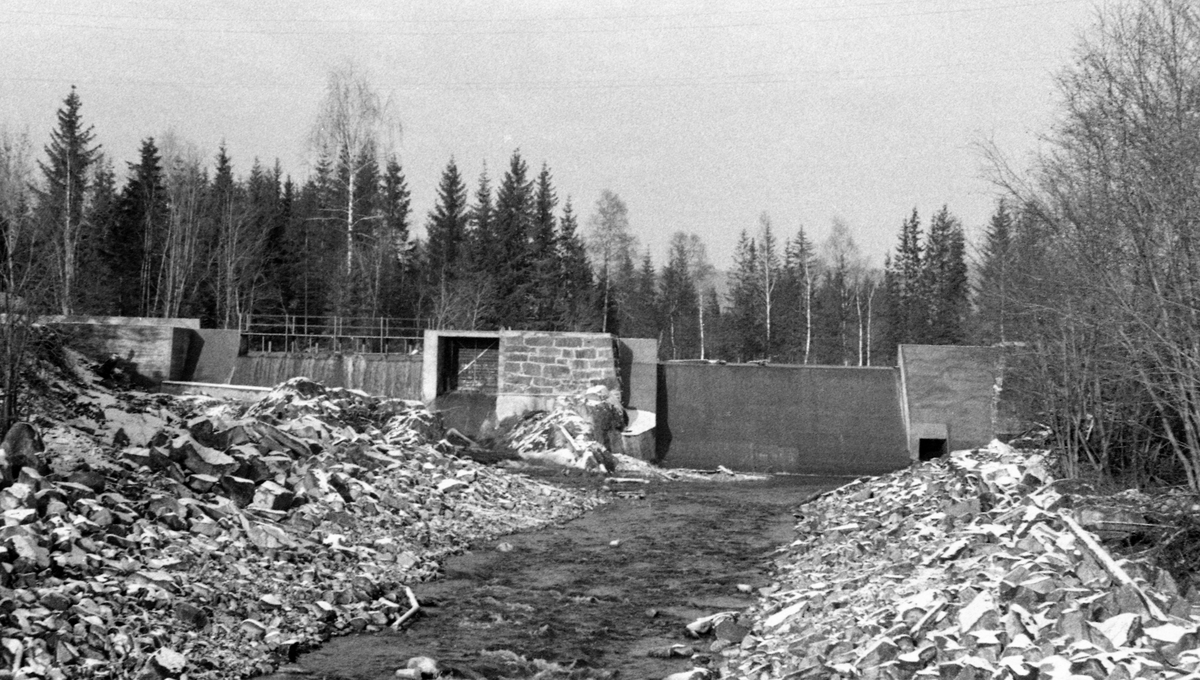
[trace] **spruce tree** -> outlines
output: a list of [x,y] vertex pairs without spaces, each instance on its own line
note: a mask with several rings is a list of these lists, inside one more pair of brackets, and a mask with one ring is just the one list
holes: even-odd
[[[283,177],[280,195],[279,208],[268,237],[266,269],[264,273],[268,280],[268,284],[273,290],[272,298],[275,305],[265,311],[272,314],[286,314],[294,307],[296,291],[293,276],[289,247],[289,232],[294,222],[297,194],[295,185],[290,177]],[[281,170],[277,160],[276,167],[276,178],[281,177]]]
[[[232,162],[223,143],[218,150],[211,192],[211,208],[216,229],[215,247],[213,253],[216,269],[213,279],[216,320],[221,327],[230,328],[235,327],[249,288],[247,279],[257,275],[257,262],[250,239],[259,232],[258,217],[252,210],[256,204],[246,195],[246,187],[240,186],[233,174]],[[262,169],[256,160],[251,173],[256,192],[263,192]]]
[[553,188],[549,168],[544,164],[536,181],[528,256],[530,268],[530,281],[525,307],[526,327],[553,330],[561,330],[554,317],[555,302],[560,293],[562,282],[560,278],[561,267],[557,231],[557,222],[554,212],[558,200]]
[[485,162],[479,177],[473,203],[469,210],[468,231],[466,240],[467,264],[466,269],[473,272],[483,273],[487,271],[487,265],[489,254],[496,240],[493,230],[493,193],[487,167]]
[[[640,266],[629,283],[629,293],[623,296],[624,303],[622,310],[624,317],[620,325],[621,335],[625,337],[654,338],[661,338],[661,313],[662,307],[657,275],[651,254],[648,249],[643,254]],[[664,348],[660,345],[660,357]]]
[[388,159],[379,196],[382,233],[379,239],[376,266],[380,269],[382,302],[379,311],[381,315],[410,317],[416,315],[416,299],[412,285],[414,250],[414,244],[410,242],[411,196],[404,173],[398,159],[393,156]]
[[532,264],[529,258],[529,243],[533,219],[533,185],[527,178],[527,166],[517,150],[513,152],[508,169],[497,190],[494,217],[494,231],[496,239],[490,254],[488,267],[495,289],[493,323],[500,327],[520,328],[527,327],[531,322],[526,313],[526,299],[532,288]]
[[1013,244],[1014,218],[1004,199],[998,202],[984,235],[984,241],[978,252],[978,280],[975,290],[976,309],[973,327],[974,342],[986,344],[1001,343],[1010,339],[1013,302],[1010,298],[1012,280],[1014,273],[1014,251]]
[[255,312],[277,315],[285,313],[286,307],[284,290],[286,275],[286,233],[290,218],[293,197],[290,179],[284,177],[280,163],[277,158],[268,176],[270,182],[264,182],[264,187],[269,186],[271,190],[264,195],[269,198],[270,211],[263,216],[264,233],[260,275],[262,279],[259,295],[255,299]]
[[932,344],[955,344],[964,342],[966,337],[970,290],[965,259],[965,240],[961,223],[943,206],[931,219],[922,276],[927,313],[927,328],[923,341]]
[[340,224],[329,210],[332,192],[328,178],[333,166],[319,161],[314,174],[302,185],[293,202],[286,240],[287,246],[286,260],[291,290],[288,312],[303,317],[323,316],[333,307],[331,282],[335,280],[341,271],[342,264],[339,260],[340,245],[344,240]]
[[893,262],[891,253],[887,253],[884,258],[883,273],[880,291],[880,298],[877,305],[881,328],[875,335],[875,343],[874,354],[878,365],[895,365],[896,352],[901,336],[899,329],[899,275]]
[[556,315],[561,329],[573,331],[586,331],[595,330],[597,319],[594,309],[595,295],[591,265],[588,259],[585,247],[578,230],[578,225],[571,200],[568,196],[563,209],[558,237],[560,293],[556,298]]
[[386,168],[380,199],[382,203],[381,212],[389,233],[398,242],[407,243],[410,237],[411,195],[404,172],[398,159],[393,156],[389,158]]
[[467,190],[452,157],[443,172],[437,193],[437,202],[428,217],[426,225],[427,237],[428,286],[435,291],[457,278],[461,270],[468,217],[467,206]]
[[40,216],[53,248],[55,267],[54,278],[56,282],[54,293],[56,305],[64,316],[72,314],[80,294],[77,283],[80,279],[80,260],[88,256],[80,251],[85,242],[86,216],[85,209],[89,187],[90,171],[99,154],[99,145],[93,145],[95,135],[92,126],[84,126],[80,112],[81,100],[73,85],[57,114],[57,128],[51,132],[50,144],[45,147],[47,161],[38,163],[44,178],[43,189],[37,193]]
[[117,289],[117,314],[128,316],[148,316],[152,310],[156,294],[155,274],[161,257],[161,243],[167,210],[161,159],[153,138],[148,138],[142,142],[138,162],[130,165],[130,175],[122,192],[117,217],[107,240],[106,249],[109,255],[109,269]]
[[[462,237],[457,246],[453,265],[444,267],[444,276],[425,277],[427,292],[424,297],[431,301],[433,322],[441,327],[452,327],[466,329],[495,328],[495,287],[492,268],[495,249],[499,241],[495,228],[493,194],[486,164],[480,174],[473,205],[464,208],[462,216]],[[458,202],[465,205],[467,190],[463,187]]]
[[80,279],[91,282],[88,286],[79,287],[79,311],[88,314],[115,315],[116,285],[109,274],[107,248],[108,238],[115,227],[120,199],[115,172],[109,159],[103,154],[98,154],[92,173],[91,191],[92,199],[85,209],[85,221],[90,226],[82,235],[80,266]]
[[[606,320],[605,331],[620,336],[632,337],[629,324],[635,313],[632,311],[637,304],[640,278],[632,256],[632,248],[618,254],[612,274],[613,278],[610,294],[605,297],[607,301],[607,312],[609,316]],[[657,322],[653,325],[657,328]]]
[[765,335],[765,321],[763,317],[761,266],[756,242],[742,229],[734,253],[734,266],[729,294],[730,313],[723,317],[733,359],[740,361],[746,361],[766,359],[764,341]]
[[924,342],[928,326],[928,300],[925,288],[924,259],[924,247],[922,243],[920,218],[915,207],[910,216],[902,223],[895,257],[890,260],[890,269],[885,270],[885,289],[888,300],[886,307],[887,344],[894,351],[899,344]]

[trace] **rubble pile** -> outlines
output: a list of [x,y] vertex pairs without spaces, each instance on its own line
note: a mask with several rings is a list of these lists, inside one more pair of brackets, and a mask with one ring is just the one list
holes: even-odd
[[246,412],[211,400],[107,391],[96,378],[42,375],[38,425],[46,445],[39,461],[14,472],[15,482],[0,490],[4,523],[0,543],[0,678],[234,678],[269,672],[330,635],[400,626],[417,608],[406,585],[435,575],[440,559],[473,541],[572,517],[601,502],[599,494],[566,490],[456,457],[440,441],[440,422],[418,403],[376,398],[296,379],[278,387]]
[[620,437],[625,425],[625,415],[614,395],[604,386],[596,386],[580,394],[558,397],[553,408],[548,411],[531,411],[523,416],[502,434],[501,445],[517,454],[522,460],[571,468],[616,472],[617,464],[612,452],[620,449]]
[[1178,584],[1168,572],[1140,561],[1115,559],[1080,522],[1099,530],[1108,524],[1102,512],[1075,505],[1073,496],[1059,492],[1043,456],[1019,454],[995,441],[989,449],[960,453],[878,478],[853,482],[804,506],[797,526],[799,538],[778,552],[778,582],[762,590],[751,634],[723,652],[724,677],[803,680],[825,678],[978,680],[984,678],[1020,680],[1082,678],[1102,679],[1194,677],[1200,667],[1200,630],[1197,592],[1190,583]]

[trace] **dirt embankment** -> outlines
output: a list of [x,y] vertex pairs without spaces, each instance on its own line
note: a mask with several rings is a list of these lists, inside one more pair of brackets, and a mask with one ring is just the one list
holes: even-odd
[[412,656],[425,655],[438,659],[448,677],[473,678],[658,678],[693,667],[695,660],[686,657],[658,658],[650,653],[683,643],[704,654],[714,639],[694,640],[686,636],[685,626],[700,616],[744,609],[753,603],[756,588],[768,584],[771,558],[775,548],[793,538],[793,510],[812,496],[847,481],[838,479],[780,478],[764,482],[713,483],[673,482],[647,485],[645,499],[622,499],[593,510],[580,519],[536,532],[512,535],[474,546],[470,552],[447,561],[445,576],[415,588],[424,610],[403,632],[337,638],[271,678],[311,677],[332,680],[372,680],[388,678]]

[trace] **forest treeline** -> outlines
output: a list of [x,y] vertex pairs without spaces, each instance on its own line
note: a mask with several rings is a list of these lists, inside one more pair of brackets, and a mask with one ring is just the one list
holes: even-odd
[[[313,134],[314,171],[299,182],[256,159],[240,172],[224,144],[210,157],[173,133],[143,139],[136,159],[119,173],[83,114],[82,96],[72,87],[40,153],[24,135],[3,136],[0,209],[6,289],[18,293],[30,308],[42,313],[200,318],[205,326],[236,327],[244,314],[400,318],[437,328],[605,331],[629,337],[657,337],[663,358],[887,366],[900,342],[964,342],[972,323],[962,225],[945,208],[931,216],[926,234],[916,212],[899,223],[897,252],[881,272],[866,265],[845,223],[835,219],[827,239],[814,245],[803,228],[789,237],[778,236],[768,214],[740,236],[731,272],[718,274],[699,236],[673,233],[666,261],[658,266],[632,235],[629,211],[620,197],[607,189],[582,217],[570,197],[559,198],[548,164],[533,172],[518,150],[496,178],[485,167],[471,185],[451,158],[438,181],[436,204],[427,215],[413,215],[408,177],[387,141],[393,120],[368,82],[350,69],[334,70]],[[425,238],[414,238],[418,219],[423,221]]]
[[[352,72],[333,72],[312,136],[316,170],[299,182],[256,160],[239,171],[225,147],[210,158],[172,135],[143,141],[137,161],[118,173],[82,116],[80,95],[72,89],[42,150],[17,133],[0,134],[0,275],[6,305],[46,312],[200,317],[207,325],[232,326],[242,313],[423,318],[436,327],[588,330],[659,339],[662,358],[851,365],[891,365],[899,342],[997,344],[1006,349],[1005,396],[1027,421],[1046,425],[1068,473],[1094,472],[1140,484],[1183,484],[1200,491],[1200,9],[1185,0],[1140,0],[1102,11],[1058,76],[1058,108],[1037,155],[1017,165],[998,148],[982,146],[998,190],[996,209],[977,244],[966,244],[961,222],[945,207],[925,216],[898,206],[896,242],[881,271],[866,265],[846,225],[836,221],[818,244],[803,229],[782,235],[767,214],[741,232],[731,269],[719,275],[695,234],[672,234],[666,261],[656,264],[631,235],[629,210],[618,195],[606,189],[592,206],[557,195],[548,163],[533,171],[518,151],[496,177],[486,169],[469,182],[451,159],[440,178],[436,205],[428,215],[413,215],[405,171],[387,143],[395,121],[368,84]],[[421,222],[426,238],[413,238]]]
[[[982,148],[998,189],[997,207],[979,242],[968,247],[961,224],[946,207],[928,215],[898,213],[895,246],[880,271],[865,265],[846,225],[836,221],[818,244],[803,229],[782,235],[767,214],[741,233],[730,271],[717,273],[697,235],[673,234],[665,263],[656,264],[631,235],[629,211],[618,194],[605,190],[591,206],[558,197],[548,163],[533,171],[518,151],[496,177],[485,168],[469,186],[453,159],[445,166],[433,211],[413,216],[407,176],[388,142],[397,126],[388,107],[354,71],[334,71],[311,137],[316,170],[300,181],[256,160],[238,169],[224,146],[209,158],[176,136],[144,139],[137,160],[118,172],[83,117],[80,96],[72,88],[41,151],[23,134],[0,133],[0,276],[5,310],[201,318],[206,325],[233,326],[244,313],[420,318],[437,327],[608,331],[627,337],[658,337],[663,358],[890,366],[898,343],[977,343],[1006,347],[1004,394],[1026,420],[1045,424],[1069,474],[1096,473],[1137,483],[1183,483],[1200,492],[1200,10],[1185,0],[1138,0],[1102,11],[1059,75],[1056,120],[1044,133],[1042,150],[1022,167],[991,146]],[[15,355],[6,337],[4,357]]]

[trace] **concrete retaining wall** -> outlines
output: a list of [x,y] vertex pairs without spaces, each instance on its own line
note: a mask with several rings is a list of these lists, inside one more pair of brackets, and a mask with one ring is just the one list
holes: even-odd
[[621,338],[618,342],[618,367],[622,393],[622,403],[628,407],[653,412],[657,409],[658,377],[658,343],[657,339],[633,338]]
[[191,336],[195,331],[185,328],[162,325],[144,325],[83,322],[85,323],[53,323],[47,324],[60,333],[68,345],[95,361],[102,362],[115,354],[131,364],[136,383],[143,387],[156,388],[165,380],[177,380],[183,378]]
[[921,437],[947,437],[948,451],[986,446],[996,435],[998,425],[996,409],[1001,368],[999,350],[990,347],[912,345],[900,345],[898,357],[905,394],[909,432],[909,449],[913,458],[917,458],[918,442]]
[[379,355],[357,354],[350,355],[330,354],[316,355],[284,353],[261,353],[236,358],[231,383],[238,385],[252,385],[270,387],[293,377],[303,376],[332,387],[343,387],[357,389],[376,395],[415,400],[421,398],[422,355]]
[[188,380],[206,383],[229,383],[233,376],[241,344],[241,333],[235,329],[199,329],[194,332],[188,358],[188,369],[184,372]]
[[826,474],[877,474],[909,465],[898,372],[894,369],[799,366],[722,365],[669,363],[661,364],[657,438],[660,463],[668,467],[713,468],[719,465],[745,471]]

